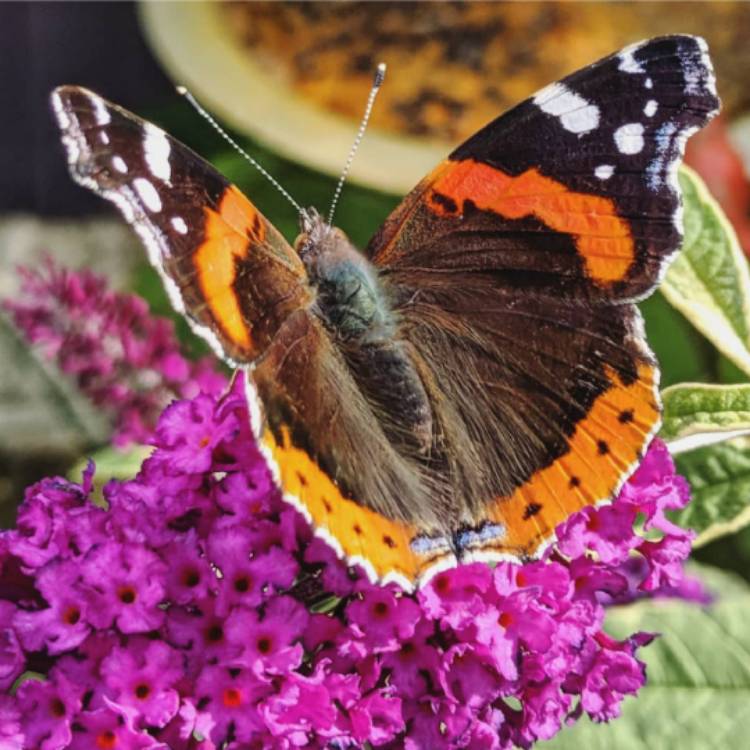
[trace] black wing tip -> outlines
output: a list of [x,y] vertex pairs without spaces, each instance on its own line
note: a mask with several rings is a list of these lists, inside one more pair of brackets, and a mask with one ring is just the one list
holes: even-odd
[[69,84],[64,84],[56,87],[51,91],[49,101],[56,120],[60,128],[65,131],[69,130],[71,122],[71,115],[75,107],[76,102],[76,98],[82,98],[89,99],[97,95],[80,86]]
[[53,103],[56,99],[62,102],[68,102],[78,97],[102,99],[99,95],[83,86],[72,84],[65,84],[55,87],[50,94],[50,98]]
[[95,92],[83,86],[71,84],[65,84],[55,87],[50,93],[50,102],[54,111],[58,114],[61,107],[70,110],[80,107],[95,109],[99,107],[104,107],[111,110],[117,107]]
[[651,38],[627,46],[614,56],[623,61],[632,60],[635,65],[658,62],[660,58],[675,58],[679,61],[680,69],[684,77],[686,96],[690,96],[693,100],[700,100],[706,113],[706,122],[718,113],[721,105],[717,90],[715,73],[707,41],[699,35],[678,34]]

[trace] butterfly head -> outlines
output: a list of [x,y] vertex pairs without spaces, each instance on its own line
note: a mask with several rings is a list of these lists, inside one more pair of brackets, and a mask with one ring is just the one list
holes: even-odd
[[312,206],[300,211],[299,216],[299,223],[301,234],[309,237],[314,241],[319,241],[331,230],[331,226],[315,207]]
[[303,261],[312,280],[317,276],[316,269],[325,257],[327,263],[334,258],[349,256],[352,252],[359,254],[353,246],[343,231],[331,225],[316,208],[310,207],[300,211],[299,217],[300,233],[295,241],[294,246],[299,256]]

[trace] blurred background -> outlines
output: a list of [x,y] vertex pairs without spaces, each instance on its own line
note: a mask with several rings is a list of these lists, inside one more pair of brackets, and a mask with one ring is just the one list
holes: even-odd
[[[18,290],[16,264],[38,265],[45,252],[66,266],[92,268],[108,277],[115,288],[141,293],[159,314],[172,315],[159,283],[134,236],[108,204],[71,182],[48,106],[49,90],[63,82],[83,85],[153,121],[201,153],[244,190],[273,223],[291,240],[297,231],[294,210],[227,146],[174,90],[175,83],[185,84],[301,204],[327,207],[367,98],[374,66],[382,60],[390,69],[338,211],[337,222],[361,247],[407,190],[455,145],[510,106],[546,84],[635,40],[666,33],[700,33],[709,41],[724,107],[721,117],[691,142],[688,161],[699,171],[733,223],[743,247],[750,251],[750,126],[750,95],[745,72],[750,69],[750,4],[733,2],[565,3],[145,3],[50,3],[0,4],[0,110],[4,114],[0,127],[0,298],[12,297]],[[81,457],[107,441],[107,426],[61,375],[27,348],[5,315],[0,318],[0,525],[10,525],[25,486],[46,474],[67,472]],[[688,381],[731,383],[747,379],[657,293],[643,304],[649,339],[661,362],[664,385]],[[702,548],[697,556],[750,577],[750,533],[745,530]],[[204,351],[176,320],[189,351]],[[750,489],[750,452],[745,480]]]

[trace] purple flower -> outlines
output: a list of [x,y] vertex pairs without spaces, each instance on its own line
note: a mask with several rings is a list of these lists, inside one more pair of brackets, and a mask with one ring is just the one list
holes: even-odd
[[37,577],[36,587],[48,604],[49,608],[28,610],[20,609],[16,612],[13,624],[26,651],[38,651],[45,647],[52,654],[62,653],[79,645],[89,634],[91,627],[89,620],[89,606],[82,583],[82,575],[78,565],[69,561],[56,561],[52,560],[40,571]]
[[192,602],[206,598],[218,589],[216,574],[204,554],[195,529],[191,528],[186,534],[164,545],[160,550],[163,558],[169,561],[165,584],[167,600],[176,605],[187,605]]
[[92,711],[83,711],[77,716],[71,742],[67,747],[71,750],[90,750],[94,748],[101,750],[168,750],[165,745],[157,741],[147,733],[134,729],[126,716],[114,706],[103,708]]
[[21,713],[21,725],[24,731],[27,746],[47,750],[61,750],[69,745],[72,739],[71,722],[81,709],[82,690],[63,675],[44,682],[34,679],[25,680],[19,688],[16,695]]
[[8,695],[0,695],[0,746],[5,750],[24,750],[25,734],[21,728],[20,708],[17,699]]
[[17,609],[15,605],[10,602],[0,600],[0,691],[6,690],[12,686],[18,676],[22,673],[25,662],[25,658],[16,632],[13,626],[14,619]]
[[124,633],[147,632],[160,626],[164,619],[164,611],[159,607],[165,596],[166,562],[156,553],[139,545],[111,542],[100,545],[87,555],[81,565],[90,603],[89,616],[97,628],[107,628],[114,624]]
[[608,721],[619,716],[621,702],[624,696],[635,693],[643,684],[645,677],[645,665],[630,654],[620,650],[601,649],[597,653],[583,683],[581,694],[581,706],[594,721]]
[[435,635],[434,626],[425,618],[421,618],[411,638],[401,641],[398,649],[382,654],[381,663],[385,669],[390,670],[392,682],[403,695],[422,695],[427,693],[430,685],[439,683],[442,676],[442,650],[429,642]]
[[309,745],[309,736],[312,730],[325,736],[330,732],[336,717],[336,709],[324,683],[325,675],[321,669],[317,672],[310,677],[294,672],[285,676],[280,689],[267,697],[260,708],[260,712],[272,737],[284,738],[290,747],[304,747]]
[[210,396],[202,394],[196,398],[188,401],[177,401],[169,405],[163,413],[158,425],[155,438],[163,450],[154,457],[154,461],[162,462],[165,469],[175,474],[192,473],[196,474],[206,472],[211,467],[215,448],[227,437],[231,435],[235,426],[231,418],[224,420],[215,420],[215,402]]
[[390,588],[369,587],[348,605],[346,615],[351,626],[355,627],[362,634],[361,639],[369,649],[380,651],[396,650],[402,640],[410,638],[413,634],[420,615],[419,607],[413,599],[395,594]]
[[221,660],[233,662],[242,650],[239,644],[230,644],[226,636],[227,618],[216,612],[216,599],[207,597],[183,607],[171,607],[167,610],[165,628],[167,642],[183,650],[188,657],[189,672],[199,672],[204,662],[215,663]]
[[179,696],[174,687],[183,673],[182,656],[180,652],[159,641],[149,642],[139,637],[115,649],[103,659],[100,668],[105,687],[117,704],[132,717],[134,726],[140,723],[147,726],[163,727],[175,716],[179,708]]
[[258,710],[259,701],[270,691],[269,686],[247,669],[217,665],[205,667],[196,681],[195,688],[198,705],[203,706],[202,710],[210,715],[213,724],[210,737],[218,746],[232,733],[238,740],[246,742],[255,738],[264,731],[265,724]]
[[217,610],[226,614],[235,606],[255,607],[265,600],[273,596],[276,591],[286,589],[292,585],[298,572],[298,566],[294,557],[283,548],[273,547],[267,552],[251,557],[253,553],[253,537],[248,529],[233,525],[223,526],[214,531],[208,539],[207,547],[211,559],[221,572],[221,583],[218,595]]
[[282,596],[271,601],[265,609],[262,616],[254,611],[238,607],[226,618],[226,640],[240,649],[237,662],[251,669],[255,674],[263,675],[267,673],[282,674],[300,666],[304,654],[301,641],[309,616],[304,607],[291,597]]
[[[637,652],[653,638],[641,632],[619,642],[604,631],[605,606],[648,596],[673,595],[687,588],[682,569],[693,537],[665,516],[688,501],[687,489],[663,445],[655,440],[639,468],[609,507],[583,509],[557,528],[558,541],[541,560],[529,563],[469,564],[441,572],[414,595],[372,584],[337,558],[291,506],[284,503],[252,433],[240,377],[221,397],[210,388],[168,406],[154,427],[155,406],[193,381],[197,369],[182,359],[138,303],[113,296],[90,277],[53,274],[51,280],[30,276],[41,301],[14,308],[26,331],[47,346],[69,372],[97,386],[88,393],[109,394],[122,435],[149,437],[155,448],[133,480],[108,482],[103,491],[107,509],[91,503],[93,465],[79,484],[62,479],[45,479],[28,489],[15,530],[0,533],[0,689],[8,692],[24,671],[39,672],[43,680],[26,680],[14,694],[0,697],[0,747],[207,750],[378,747],[396,749],[448,748],[507,750],[550,738],[585,712],[597,722],[618,716],[623,697],[637,693],[646,678]],[[153,401],[129,381],[121,392],[118,376],[134,377],[133,364],[147,361],[158,376]],[[162,344],[147,343],[154,329]]]
[[181,354],[171,320],[150,316],[146,303],[134,295],[117,293],[108,289],[106,280],[87,271],[74,272],[59,268],[48,258],[41,271],[21,267],[22,287],[20,298],[3,304],[17,326],[30,342],[38,346],[46,358],[55,360],[63,372],[73,378],[81,390],[110,415],[115,423],[115,443],[146,442],[161,411],[175,396],[192,397],[202,392],[217,394],[226,386],[226,378],[217,371],[211,357],[193,364]]
[[24,567],[30,569],[40,568],[50,560],[73,557],[86,551],[102,530],[107,517],[105,513],[88,502],[92,490],[94,467],[91,461],[83,474],[83,483],[79,485],[62,478],[44,479],[26,490],[25,502],[20,506],[17,519],[18,534],[8,539],[8,550],[23,562]]

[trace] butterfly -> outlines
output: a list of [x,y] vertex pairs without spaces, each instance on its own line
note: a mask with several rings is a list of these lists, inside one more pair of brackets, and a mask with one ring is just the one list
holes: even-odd
[[704,40],[680,35],[642,41],[552,84],[487,125],[447,157],[404,198],[362,252],[314,209],[300,211],[300,234],[291,245],[235,186],[196,154],[160,129],[83,88],[63,85],[50,97],[74,180],[114,203],[142,239],[175,307],[227,362],[247,370],[254,428],[285,495],[343,558],[363,566],[372,579],[412,589],[440,570],[467,560],[526,560],[539,557],[554,538],[555,527],[576,511],[611,499],[633,471],[660,424],[659,375],[635,302],[651,294],[682,241],[682,222],[677,170],[687,138],[719,110],[715,81]]

